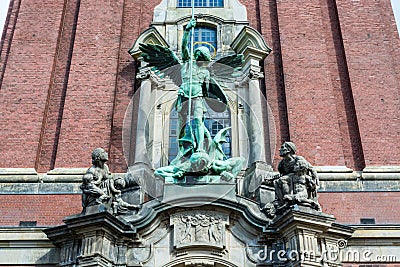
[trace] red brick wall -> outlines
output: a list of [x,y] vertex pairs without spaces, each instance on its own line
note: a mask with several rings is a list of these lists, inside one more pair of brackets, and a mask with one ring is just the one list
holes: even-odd
[[[19,1],[14,0],[8,25],[2,40],[0,101],[2,105],[0,136],[2,144],[0,167],[34,167],[41,173],[56,167],[86,167],[90,162],[90,150],[100,146],[110,151],[111,171],[123,172],[126,168],[121,137],[124,114],[135,89],[135,63],[127,52],[139,34],[150,25],[154,8],[161,1],[99,1],[93,2],[73,0],[64,1],[26,1],[19,5]],[[278,143],[290,139],[299,147],[299,154],[304,155],[313,165],[345,165],[360,171],[366,165],[399,165],[391,151],[399,151],[399,89],[400,67],[399,42],[389,0],[359,2],[316,0],[296,3],[273,0],[244,0],[250,25],[259,31],[273,51],[264,63],[265,85],[264,90],[275,119]],[[275,165],[279,157],[275,154]]]
[[398,160],[394,158],[392,151],[400,150],[399,134],[400,130],[399,85],[399,68],[400,56],[398,52],[400,47],[398,35],[391,9],[390,1],[376,1],[372,0],[360,1],[350,1],[343,0],[337,1],[337,5],[349,73],[358,121],[366,165],[398,165]]
[[336,111],[338,122],[338,126],[345,164],[347,166],[361,171],[365,166],[364,158],[360,136],[356,112],[355,111],[351,85],[349,77],[348,69],[341,31],[340,22],[338,16],[336,4],[336,0],[329,0],[327,1],[321,1],[321,14],[324,32],[326,48],[326,53],[328,57],[327,64],[327,68],[330,78],[332,86],[332,94],[336,107]]
[[[272,50],[271,53],[264,62],[265,86],[263,90],[268,100],[268,104],[272,110],[276,129],[276,138],[278,145],[285,141],[290,140],[289,124],[288,119],[284,76],[282,75],[283,71],[281,46],[279,20],[276,1],[245,1],[244,3],[247,8],[248,18],[251,26],[257,29],[261,34],[269,46]],[[274,162],[280,161],[279,157],[275,152]]]
[[[9,24],[8,28],[14,27],[11,46],[7,47],[8,52],[7,64],[3,69],[3,78],[0,91],[1,114],[0,119],[0,133],[2,146],[1,150],[2,158],[0,167],[35,167],[40,137],[42,133],[43,116],[47,103],[49,82],[52,78],[57,41],[59,36],[59,31],[63,10],[63,1],[46,0],[42,1],[26,0],[19,6],[15,0],[12,11],[18,11],[16,24]],[[12,37],[6,35],[6,39]]]
[[[375,218],[376,224],[389,224],[393,223],[397,224],[400,220],[400,212],[397,206],[400,201],[400,194],[397,192],[348,192],[344,193],[319,193],[319,200],[323,212],[334,215],[338,223],[347,224],[360,224],[360,218]],[[0,226],[18,226],[20,221],[37,221],[37,226],[52,226],[62,224],[62,220],[67,216],[78,214],[82,211],[81,202],[81,195],[77,194],[64,194],[62,195],[0,195],[0,200],[2,204],[0,207]]]
[[58,41],[53,75],[49,88],[48,104],[44,114],[45,120],[43,126],[39,149],[39,153],[37,161],[37,168],[38,172],[46,172],[46,171],[54,168],[59,139],[64,108],[65,99],[68,82],[72,55],[79,9],[80,0],[69,0],[65,6],[63,12],[60,37]]
[[2,83],[2,82],[9,55],[11,44],[13,38],[17,17],[18,19],[19,8],[21,1],[19,0],[10,0],[8,12],[7,17],[4,24],[3,33],[1,38],[0,47],[0,63],[1,67],[0,72],[1,70],[0,77],[0,88]]
[[288,110],[289,127],[291,140],[295,142],[302,154],[311,162],[316,165],[344,165],[343,151],[341,147],[337,116],[331,80],[328,75],[328,59],[324,26],[324,19],[321,14],[322,9],[318,0],[302,2],[296,2],[280,1],[277,6],[279,22],[286,95]]
[[337,222],[345,224],[360,224],[360,218],[375,218],[376,224],[398,224],[400,221],[400,211],[398,208],[398,203],[400,203],[400,192],[339,192],[337,193],[319,193],[319,203],[321,204],[323,212],[334,215],[337,220]]
[[0,195],[0,201],[2,204],[0,208],[0,226],[18,226],[20,221],[37,221],[37,226],[54,226],[63,224],[62,220],[67,216],[78,214],[82,211],[81,200],[81,195],[77,194],[73,195]]
[[[399,54],[394,54],[395,48],[399,46],[399,40],[389,0],[377,3],[359,3],[363,15],[358,18],[359,10],[355,9],[351,14],[348,9],[340,8],[349,1],[322,0],[297,3],[272,0],[268,1],[245,1],[251,26],[259,30],[273,51],[266,60],[264,66],[267,100],[274,113],[278,141],[291,140],[297,144],[300,153],[316,165],[345,165],[360,171],[367,165],[395,165],[395,160],[389,160],[390,156],[383,152],[385,144],[399,143],[398,129],[399,109],[398,95],[392,95],[391,90],[399,92]],[[380,43],[378,59],[374,59],[375,48],[366,50],[368,39],[356,42],[360,61],[365,65],[358,73],[361,85],[368,74],[377,70],[365,67],[371,61],[386,62],[377,69],[385,76],[398,77],[390,79],[390,92],[386,95],[386,81],[381,79],[374,81],[381,84],[378,88],[374,83],[365,83],[368,89],[362,97],[376,99],[376,93],[390,98],[382,109],[372,111],[369,105],[356,109],[358,96],[352,88],[357,85],[357,79],[353,78],[349,55],[348,49],[354,45],[352,38],[370,33],[377,37]],[[370,13],[371,9],[376,16],[371,16],[366,24],[374,25],[372,29],[359,28],[358,22]],[[363,146],[371,147],[369,159],[365,160]],[[381,138],[383,133],[389,125],[390,133]],[[347,29],[353,29],[347,40],[346,35]],[[376,146],[380,147],[380,152],[373,154]],[[379,112],[385,112],[382,121],[379,117]],[[275,154],[275,165],[280,158]],[[351,20],[350,27],[347,20]],[[364,134],[362,139],[360,132]]]
[[112,123],[112,130],[110,144],[110,169],[114,172],[125,172],[127,163],[123,154],[122,136],[123,122],[127,107],[134,93],[135,87],[135,83],[136,65],[132,58],[127,52],[142,31],[146,30],[149,26],[152,20],[153,12],[143,12],[143,10],[154,10],[154,7],[159,3],[156,1],[142,1],[138,3],[134,1],[124,1],[123,14],[123,23],[121,29],[121,42],[119,50],[119,58],[117,74],[115,99]]
[[96,1],[95,4],[89,1],[81,1],[72,58],[60,136],[55,167],[86,167],[90,151],[97,147],[109,149],[113,110],[115,96],[116,74],[118,63],[118,55],[120,46],[123,1]]

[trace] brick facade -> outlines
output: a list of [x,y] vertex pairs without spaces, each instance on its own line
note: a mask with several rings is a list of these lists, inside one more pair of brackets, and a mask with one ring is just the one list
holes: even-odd
[[400,194],[396,192],[340,192],[334,193],[330,192],[331,193],[319,193],[319,201],[324,212],[329,214],[333,214],[339,223],[348,224],[360,224],[360,218],[368,218],[375,219],[375,224],[397,224],[400,220],[400,213],[396,207],[400,200]]
[[[400,212],[397,208],[397,204],[400,200],[400,195],[396,192],[343,192],[333,193],[319,193],[319,199],[323,212],[334,215],[338,223],[349,224],[360,224],[360,218],[375,219],[375,224],[394,224],[400,222]],[[60,225],[65,217],[71,215],[78,214],[82,211],[81,204],[81,196],[77,194],[73,195],[28,195],[1,195],[0,199],[3,204],[0,208],[0,226],[18,226],[21,221],[36,221],[38,227]],[[57,208],[63,206],[62,210]]]
[[[20,221],[36,221],[38,227],[58,225],[62,224],[62,220],[67,216],[80,213],[82,211],[80,195],[25,195],[1,195],[0,198],[3,204],[0,211],[1,217],[0,226],[19,226]],[[64,209],[58,209],[61,205]]]
[[[126,163],[123,154],[121,135],[126,108],[138,85],[135,80],[136,64],[127,52],[140,33],[149,27],[157,1],[98,1],[94,3],[77,0],[55,1],[24,1],[12,0],[1,44],[0,104],[2,103],[0,122],[1,155],[0,168],[35,168],[40,174],[55,168],[77,168],[90,166],[89,151],[96,147],[104,147],[109,151],[111,172],[126,172]],[[278,142],[290,140],[296,143],[301,154],[314,165],[346,166],[358,171],[366,166],[399,164],[394,152],[399,150],[400,112],[399,104],[400,58],[398,52],[400,44],[389,0],[357,2],[327,0],[290,3],[283,1],[247,1],[241,1],[247,8],[249,24],[260,32],[273,51],[264,62],[264,79],[262,87],[275,119]],[[0,225],[15,225],[26,218],[32,219],[32,210],[36,211],[38,224],[58,224],[67,215],[79,212],[80,200],[79,195],[2,195],[3,211],[14,214],[2,216]],[[378,223],[391,223],[399,220],[399,214],[381,212],[380,205],[388,207],[399,198],[398,193],[379,193],[379,198],[373,193],[322,193],[320,201],[325,212],[334,214],[341,223],[358,223],[361,217],[375,217]],[[64,214],[41,215],[40,205],[50,200],[55,205],[69,202]],[[25,210],[12,210],[13,205],[32,208]],[[275,168],[279,158],[276,152],[273,164]],[[371,200],[373,205],[366,207],[362,205]]]
[[[127,107],[140,85],[136,77],[138,65],[127,52],[133,43],[151,24],[154,10],[161,0],[135,1],[117,0],[110,1],[52,0],[11,0],[8,15],[0,45],[0,168],[13,168],[19,179],[11,182],[12,175],[0,172],[0,228],[17,228],[21,222],[36,222],[37,227],[61,226],[66,216],[80,213],[82,209],[79,185],[80,170],[91,165],[90,152],[97,147],[103,147],[109,152],[111,173],[126,173],[127,165],[123,150],[122,132]],[[277,145],[288,139],[297,145],[299,153],[324,173],[319,200],[323,212],[334,215],[339,224],[359,225],[361,219],[374,219],[376,224],[398,224],[400,220],[397,204],[400,200],[399,185],[400,163],[396,155],[400,149],[400,53],[400,42],[389,0],[375,1],[316,0],[302,1],[260,0],[242,0],[246,7],[249,25],[260,33],[272,51],[262,64],[264,76],[260,86],[275,119]],[[275,170],[280,159],[276,148],[272,164]],[[134,105],[132,113],[134,122],[138,107]],[[132,149],[136,140],[131,140]]]
[[[126,52],[140,33],[150,25],[157,1],[101,1],[95,4],[78,0],[29,2],[20,3],[16,0],[11,2],[10,14],[2,40],[0,101],[3,105],[1,135],[3,147],[1,167],[32,167],[43,173],[55,167],[83,167],[88,165],[87,154],[93,147],[103,146],[110,151],[111,159],[110,166],[113,171],[124,171],[127,166],[122,152],[121,130],[126,108],[135,89],[135,63]],[[266,95],[275,119],[278,142],[291,139],[313,165],[345,165],[356,170],[375,165],[396,165],[397,159],[392,157],[392,152],[399,149],[399,103],[398,94],[400,73],[398,56],[399,40],[389,1],[354,2],[326,0],[298,4],[281,1],[242,1],[246,6],[250,25],[259,31],[273,50],[264,65]],[[44,23],[31,23],[40,20]]]

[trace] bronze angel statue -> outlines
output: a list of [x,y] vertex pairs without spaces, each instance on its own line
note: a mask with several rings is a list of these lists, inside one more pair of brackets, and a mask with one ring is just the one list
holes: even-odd
[[[179,59],[173,51],[166,47],[160,45],[148,44],[140,44],[141,56],[148,65],[157,71],[170,78],[179,87],[176,107],[178,114],[178,135],[179,153],[171,165],[176,166],[188,160],[196,153],[196,157],[205,153],[209,153],[212,143],[206,141],[211,139],[210,133],[204,124],[206,111],[207,111],[205,103],[216,112],[223,112],[227,107],[228,99],[220,85],[221,81],[225,81],[234,78],[235,73],[239,70],[243,60],[243,55],[233,54],[212,62],[209,49],[205,46],[201,46],[195,49],[191,58],[188,44],[190,32],[196,25],[196,20],[193,19],[186,25],[182,41],[182,59]],[[217,144],[222,140],[216,140],[212,141]]]

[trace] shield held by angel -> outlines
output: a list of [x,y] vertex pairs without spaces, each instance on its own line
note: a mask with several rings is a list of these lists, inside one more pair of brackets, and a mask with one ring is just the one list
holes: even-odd
[[[182,40],[182,57],[181,59],[170,49],[161,45],[140,43],[139,47],[141,51],[141,57],[158,75],[168,77],[179,87],[177,100],[175,105],[178,113],[178,134],[179,153],[171,165],[180,163],[184,158],[188,159],[193,153],[201,153],[208,152],[212,144],[204,140],[211,140],[211,135],[204,123],[206,110],[205,102],[207,102],[208,106],[216,112],[222,112],[226,110],[228,103],[228,98],[220,85],[228,81],[233,81],[235,77],[238,73],[243,62],[243,55],[235,54],[229,55],[213,61],[209,50],[206,46],[201,46],[195,49],[192,57],[190,56],[189,41],[190,30],[196,26],[196,20],[192,19],[186,26]],[[221,140],[213,140],[218,142]]]

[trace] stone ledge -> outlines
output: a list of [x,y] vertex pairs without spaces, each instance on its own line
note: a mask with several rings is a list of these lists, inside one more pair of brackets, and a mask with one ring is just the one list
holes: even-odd
[[352,225],[356,230],[353,235],[352,238],[378,238],[380,239],[385,238],[400,239],[400,224],[394,225],[379,224],[376,224],[372,225]]
[[[369,263],[375,259],[386,259],[386,262],[395,263],[400,262],[400,248],[398,245],[400,241],[400,224],[395,225],[352,225],[352,227],[356,229],[354,233],[347,243],[347,247],[343,251],[343,255],[346,255],[350,258],[344,258],[343,262],[354,262],[354,257],[356,257],[357,262],[364,262]],[[364,254],[367,250],[368,254]]]
[[[394,192],[400,191],[400,180],[396,181],[392,180],[391,181],[383,180],[370,181],[354,180],[321,180],[319,192]],[[3,194],[81,194],[80,183],[73,182],[51,183],[23,183],[19,182],[11,183],[4,183],[0,182],[0,195]]]
[[[80,186],[82,177],[88,168],[57,168],[46,173],[37,173],[34,168],[0,168],[0,194],[81,194]],[[368,166],[362,171],[358,172],[344,166],[315,166],[320,180],[320,192],[357,192],[386,191],[400,191],[400,166]],[[259,164],[258,167],[267,172],[272,170],[269,165]],[[113,176],[126,176],[126,173],[114,173]],[[141,177],[145,177],[144,173],[140,172],[135,176]],[[252,170],[253,166],[247,170]],[[278,174],[276,171],[272,174]]]
[[383,192],[396,191],[400,191],[400,180],[396,181],[382,180],[371,181],[361,180],[354,181],[354,180],[345,181],[343,180],[331,181],[333,180],[328,181],[320,180],[320,187],[318,192]]
[[40,181],[44,183],[61,182],[81,182],[82,178],[82,177],[86,172],[88,168],[56,168],[46,173],[41,175],[41,179]]
[[363,169],[363,173],[399,173],[400,175],[400,166],[368,166]]
[[353,171],[353,169],[351,169],[345,166],[314,166],[315,170],[319,173],[352,173]]
[[39,182],[40,178],[38,174],[34,168],[0,168],[0,182]]
[[28,265],[37,264],[57,264],[59,261],[59,255],[56,248],[43,232],[45,228],[37,227],[30,228],[20,227],[0,227],[0,265],[21,265],[30,264]]
[[9,183],[0,183],[0,194],[81,194],[80,183],[23,183],[19,182]]
[[0,242],[7,241],[17,241],[22,242],[34,240],[41,240],[48,241],[46,234],[42,231],[47,228],[45,227],[0,227]]

